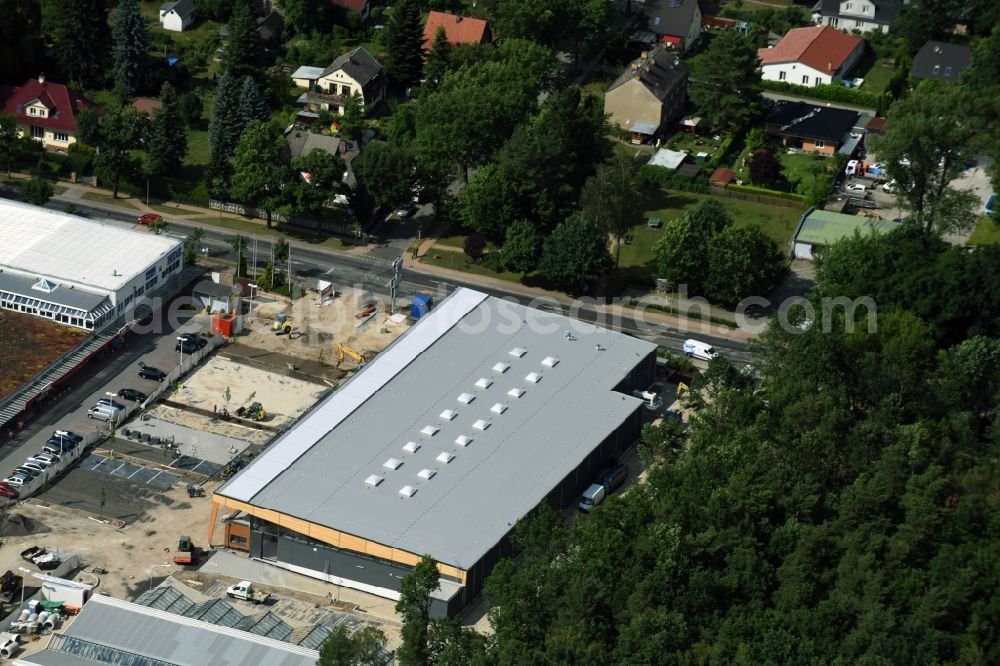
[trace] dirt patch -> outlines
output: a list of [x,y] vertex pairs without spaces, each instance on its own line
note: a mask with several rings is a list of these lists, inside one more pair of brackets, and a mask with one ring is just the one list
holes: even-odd
[[[273,427],[281,426],[295,419],[305,410],[312,406],[329,386],[299,379],[234,361],[216,354],[185,379],[182,385],[169,396],[172,402],[185,404],[212,413],[213,409],[235,411],[238,407],[259,401],[267,412],[262,422]],[[201,416],[210,424],[212,418]],[[230,398],[227,404],[226,395],[228,390]]]
[[[326,381],[342,381],[345,372],[357,370],[357,362],[348,356],[341,364],[338,358],[338,343],[369,358],[380,352],[409,327],[404,317],[391,318],[381,303],[366,292],[348,288],[322,303],[318,294],[309,293],[293,302],[275,295],[269,302],[255,304],[252,318],[248,318],[245,334],[238,339],[242,346],[255,348],[268,354],[255,356],[258,362],[267,362],[285,369],[287,362],[293,362],[299,371],[306,372]],[[272,327],[278,314],[284,314],[293,327],[290,335],[275,335]],[[363,307],[373,303],[377,308],[370,318],[356,316]],[[340,373],[330,371],[339,368]]]
[[16,513],[11,513],[0,516],[0,536],[7,537],[18,537],[50,532],[50,529],[43,523],[20,514]]
[[[143,493],[142,520],[118,529],[93,520],[84,513],[65,511],[60,507],[45,507],[28,500],[18,503],[17,512],[30,520],[44,524],[50,531],[41,536],[37,534],[5,538],[0,554],[0,571],[23,566],[17,554],[33,545],[44,546],[79,555],[83,567],[107,571],[100,576],[100,584],[95,592],[105,592],[115,597],[133,599],[148,588],[152,576],[154,586],[163,576],[181,571],[183,567],[171,564],[167,567],[158,566],[171,561],[181,535],[190,536],[197,547],[205,547],[210,513],[211,494],[219,483],[214,482],[205,486],[206,496],[201,498],[188,498],[184,484],[161,494]],[[126,497],[114,498],[120,502],[135,501],[134,487]]]
[[0,375],[0,399],[11,393],[61,356],[83,342],[89,334],[82,330],[59,324],[37,316],[0,309],[0,365],[4,370]]

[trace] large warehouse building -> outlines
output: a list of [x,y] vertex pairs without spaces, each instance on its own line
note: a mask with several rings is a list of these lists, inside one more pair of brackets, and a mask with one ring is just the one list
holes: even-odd
[[609,460],[634,443],[641,432],[642,402],[630,394],[651,384],[656,367],[655,344],[465,289],[458,290],[267,448],[264,453],[215,492],[211,525],[215,528],[220,507],[226,514],[226,545],[249,548],[250,556],[333,583],[397,599],[401,579],[425,553],[438,561],[443,580],[432,610],[438,615],[457,613],[480,593],[485,578],[500,558],[512,554],[508,536],[515,524],[544,501],[557,508],[571,506]]
[[28,313],[82,329],[96,331],[130,312],[145,294],[182,269],[182,244],[180,240],[126,229],[76,216],[0,198],[0,308]]

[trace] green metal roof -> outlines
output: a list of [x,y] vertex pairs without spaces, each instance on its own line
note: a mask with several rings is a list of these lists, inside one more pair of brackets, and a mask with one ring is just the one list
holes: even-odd
[[879,234],[887,232],[897,227],[900,223],[839,213],[823,210],[814,210],[808,214],[802,223],[798,233],[795,238],[796,242],[810,243],[816,245],[829,245],[841,239],[851,237],[857,230],[862,236],[874,232]]

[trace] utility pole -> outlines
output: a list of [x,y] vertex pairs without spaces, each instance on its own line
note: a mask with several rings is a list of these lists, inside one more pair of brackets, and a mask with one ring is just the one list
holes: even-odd
[[395,314],[396,304],[396,297],[398,286],[401,280],[401,272],[403,264],[403,259],[400,257],[393,261],[392,267],[393,269],[393,276],[389,282],[390,294],[390,315]]

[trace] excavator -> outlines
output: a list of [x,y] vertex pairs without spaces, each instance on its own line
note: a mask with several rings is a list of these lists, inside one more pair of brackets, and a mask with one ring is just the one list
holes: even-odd
[[353,359],[357,363],[359,367],[363,366],[367,361],[366,357],[362,354],[351,349],[341,343],[338,343],[337,348],[338,368],[344,360],[346,355]]

